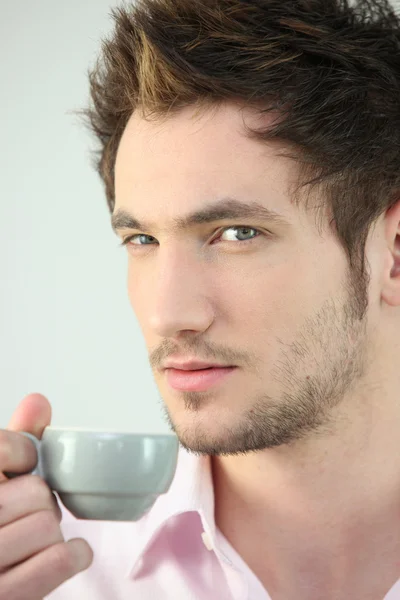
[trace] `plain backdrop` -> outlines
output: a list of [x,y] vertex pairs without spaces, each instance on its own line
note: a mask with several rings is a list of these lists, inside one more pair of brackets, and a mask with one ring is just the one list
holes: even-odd
[[100,47],[100,39],[112,30],[111,7],[118,4],[109,0],[0,0],[0,112],[1,116],[0,165],[0,271],[1,275],[0,312],[0,427],[6,427],[13,411],[23,397],[32,392],[43,393],[53,405],[53,426],[106,428],[140,432],[169,432],[160,406],[161,400],[148,361],[148,352],[127,296],[127,255],[110,227],[110,217],[101,181],[91,165],[94,140],[73,111],[85,107],[89,98],[87,68],[93,65]]
[[[127,296],[127,255],[110,228],[110,218],[101,181],[90,164],[94,140],[71,111],[87,106],[88,94],[87,68],[93,64],[100,47],[100,38],[111,31],[110,9],[119,3],[101,0],[0,0],[0,110],[1,118],[0,161],[0,269],[1,277],[0,310],[0,428],[6,426],[17,404],[28,393],[39,392],[47,396],[53,407],[53,426],[105,428],[138,432],[169,432],[160,405],[161,401],[148,361],[148,352]],[[400,8],[399,0],[393,6]]]

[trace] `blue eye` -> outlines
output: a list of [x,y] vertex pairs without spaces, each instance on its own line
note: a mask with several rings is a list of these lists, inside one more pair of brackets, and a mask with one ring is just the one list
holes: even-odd
[[[260,231],[254,228],[246,226],[231,226],[223,229],[221,233],[225,233],[226,231],[233,230],[235,231],[234,235],[239,235],[237,232],[241,230],[246,232],[251,231],[256,232],[256,235],[254,235],[249,239],[239,239],[239,241],[243,246],[243,244],[252,242],[256,237],[259,237],[259,235],[263,235]],[[124,239],[119,245],[124,246],[128,244],[132,247],[133,246],[146,246],[151,244],[130,244],[134,239],[139,238],[149,238],[155,241],[155,237],[145,234],[134,234]],[[245,237],[248,234],[244,233]]]
[[223,233],[230,230],[238,231],[242,230],[243,231],[254,231],[258,234],[254,236],[247,240],[239,239],[239,241],[243,243],[244,242],[251,241],[261,233],[256,229],[250,227],[244,226],[232,226],[224,229],[222,232]]

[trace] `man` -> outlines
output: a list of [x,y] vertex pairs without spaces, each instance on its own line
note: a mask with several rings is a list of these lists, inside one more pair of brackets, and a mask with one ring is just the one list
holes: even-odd
[[[101,145],[97,168],[105,184],[112,225],[128,255],[128,297],[142,329],[168,421],[182,443],[176,475],[170,489],[138,523],[84,522],[73,518],[63,507],[63,520],[44,484],[31,484],[29,502],[0,523],[0,547],[12,548],[13,560],[0,554],[0,598],[103,599],[149,598],[262,600],[400,600],[400,21],[386,1],[361,1],[352,7],[344,0],[275,1],[271,0],[143,0],[135,6],[115,11],[116,28],[90,78],[93,103],[87,114]],[[38,394],[25,397],[0,439],[2,471],[26,471],[36,460],[32,444],[16,432],[28,429],[40,437],[52,414],[47,399]],[[27,475],[0,484],[0,502],[9,516],[12,500],[34,477]],[[47,531],[33,552],[20,549],[40,531]],[[24,516],[25,537],[15,529]],[[45,529],[39,515],[52,514]]]

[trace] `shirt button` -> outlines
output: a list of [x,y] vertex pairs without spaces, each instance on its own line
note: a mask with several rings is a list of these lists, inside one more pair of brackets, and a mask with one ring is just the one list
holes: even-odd
[[203,532],[201,535],[203,542],[206,548],[210,551],[212,551],[214,548],[211,540],[209,535],[204,531]]

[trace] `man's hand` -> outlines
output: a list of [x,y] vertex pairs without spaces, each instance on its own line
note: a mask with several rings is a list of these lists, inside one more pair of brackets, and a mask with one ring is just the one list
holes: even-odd
[[26,431],[41,439],[44,428],[51,423],[51,407],[47,399],[41,394],[30,394],[21,401],[12,417],[7,429],[0,429],[0,600],[40,600],[68,579],[89,567],[93,559],[93,552],[88,543],[82,538],[76,538],[65,542],[60,526],[61,512],[54,494],[42,478],[36,475],[24,474],[9,480],[3,472],[18,473],[25,473],[33,469],[37,461],[37,454],[34,444],[25,436],[21,435],[18,431]]

